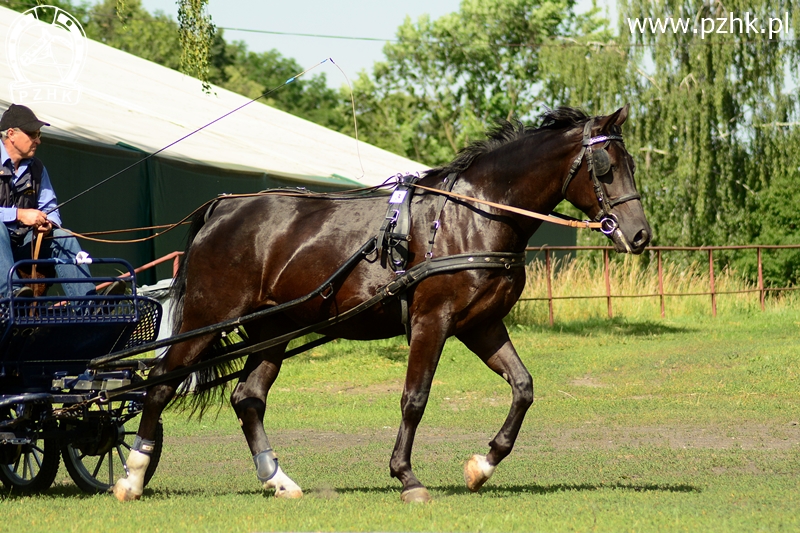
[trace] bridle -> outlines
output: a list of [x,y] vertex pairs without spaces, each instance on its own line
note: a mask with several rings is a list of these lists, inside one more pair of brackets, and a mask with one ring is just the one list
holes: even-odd
[[[621,134],[599,135],[591,138],[591,130],[594,123],[593,119],[586,122],[583,133],[582,147],[580,152],[572,164],[562,187],[562,194],[566,197],[567,189],[585,157],[588,171],[592,180],[596,196],[601,210],[594,219],[600,222],[600,231],[609,237],[618,231],[618,222],[616,216],[610,211],[616,206],[629,201],[641,198],[637,191],[614,198],[610,198],[604,186],[598,177],[608,174],[611,170],[610,162],[607,150],[608,143],[613,140],[624,142]],[[592,146],[603,143],[603,145],[599,150],[595,151]]]

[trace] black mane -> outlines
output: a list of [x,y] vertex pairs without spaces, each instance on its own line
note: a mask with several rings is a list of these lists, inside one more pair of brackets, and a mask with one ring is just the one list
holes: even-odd
[[487,132],[487,139],[476,141],[460,150],[456,157],[446,165],[428,170],[425,175],[459,173],[465,171],[477,157],[491,152],[505,145],[540,131],[569,129],[573,127],[582,126],[590,117],[580,109],[568,107],[560,107],[554,110],[550,110],[540,116],[541,125],[536,129],[517,120],[510,121],[506,120],[498,121],[494,127]]

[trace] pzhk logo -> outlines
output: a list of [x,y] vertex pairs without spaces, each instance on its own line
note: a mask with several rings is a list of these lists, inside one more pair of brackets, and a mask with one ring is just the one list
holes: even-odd
[[85,61],[87,50],[86,38],[82,26],[72,15],[60,8],[48,5],[35,7],[23,13],[12,25],[7,40],[7,51],[10,67],[15,79],[10,85],[12,101],[22,104],[26,103],[45,102],[69,104],[77,104],[81,91],[76,81]]

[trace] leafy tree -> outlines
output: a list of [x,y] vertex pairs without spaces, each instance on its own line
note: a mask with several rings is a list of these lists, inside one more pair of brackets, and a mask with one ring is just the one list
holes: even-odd
[[117,0],[106,0],[94,6],[88,11],[86,20],[83,24],[88,37],[97,41],[173,69],[179,69],[181,60],[177,23],[163,13],[151,14],[143,7],[140,0],[126,0],[125,9],[117,14]]
[[[626,144],[638,161],[637,179],[655,235],[654,244],[703,245],[797,242],[800,199],[795,186],[800,168],[797,122],[799,110],[797,92],[789,89],[797,82],[798,42],[784,35],[770,40],[764,34],[746,33],[746,12],[759,17],[764,26],[768,18],[797,13],[797,4],[791,0],[745,2],[741,0],[727,2],[620,0],[620,37],[594,32],[542,52],[543,77],[554,102],[585,106],[598,113],[628,99],[633,104],[630,122],[626,126]],[[776,279],[799,281],[800,254],[775,253],[766,270]],[[665,21],[669,17],[689,23],[688,31],[637,31],[630,24],[650,18]],[[720,259],[736,265],[755,277],[754,253],[743,257],[732,253]],[[727,22],[726,34],[701,32],[710,29],[710,21],[731,20],[742,17],[743,27]]]
[[[424,14],[414,23],[408,17],[397,33],[397,42],[385,45],[386,61],[375,64],[372,79],[360,78],[357,83],[357,99],[368,101],[359,111],[366,137],[380,141],[381,133],[395,124],[413,128],[417,136],[412,140],[407,131],[390,136],[385,146],[402,147],[405,155],[430,164],[438,164],[448,160],[468,142],[482,137],[487,125],[498,118],[529,117],[540,107],[540,88],[537,84],[540,44],[567,29],[572,17],[573,0],[463,0],[459,11],[434,20]],[[401,105],[399,110],[390,109],[396,105]]]
[[[210,91],[210,77],[211,51],[215,41],[216,29],[207,10],[208,0],[178,0],[178,14],[181,57],[181,66],[180,70],[201,80],[205,91]],[[128,0],[117,0],[120,5],[124,4]]]
[[[653,64],[650,76],[640,76],[635,88],[638,98],[637,140],[641,150],[650,150],[650,165],[645,165],[642,180],[646,182],[651,201],[660,207],[652,216],[664,242],[690,245],[747,242],[758,234],[759,228],[754,213],[759,206],[758,195],[770,182],[776,169],[774,165],[753,164],[761,148],[771,143],[764,137],[773,135],[776,130],[759,128],[761,124],[787,120],[798,112],[796,99],[785,92],[785,67],[797,65],[797,52],[790,43],[736,31],[725,34],[698,35],[692,32],[632,32],[621,32],[621,38],[630,37],[631,48],[639,44],[639,64],[648,58]],[[718,20],[741,16],[750,11],[771,16],[792,9],[792,2],[746,2],[739,0],[715,4],[635,0],[621,6],[626,17],[673,17],[700,21],[704,18]]]

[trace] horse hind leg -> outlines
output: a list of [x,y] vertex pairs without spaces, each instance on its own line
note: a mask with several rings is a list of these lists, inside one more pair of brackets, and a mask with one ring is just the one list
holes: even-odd
[[467,334],[459,335],[458,338],[490,368],[508,382],[512,389],[512,403],[506,419],[501,429],[490,443],[490,451],[486,456],[475,454],[467,461],[464,468],[465,483],[470,491],[477,492],[493,474],[496,467],[512,450],[527,411],[533,402],[533,384],[531,376],[520,359],[509,338],[505,327],[500,320],[483,329],[474,330]]
[[270,445],[263,423],[266,410],[266,400],[269,390],[276,379],[280,371],[285,345],[248,356],[242,377],[231,394],[231,403],[238,418],[252,455],[258,480],[266,490],[273,490],[276,498],[299,498],[303,496],[302,488],[286,475],[278,463],[278,458]]
[[[135,440],[126,462],[126,476],[119,479],[111,490],[120,502],[138,500],[143,493],[145,473],[149,465],[157,428],[162,412],[174,397],[177,389],[185,378],[179,377],[171,381],[153,386],[147,389],[143,404],[143,411]],[[179,367],[188,365],[197,358],[213,339],[213,335],[178,344],[168,350],[161,363],[150,372],[148,378],[155,378]]]

